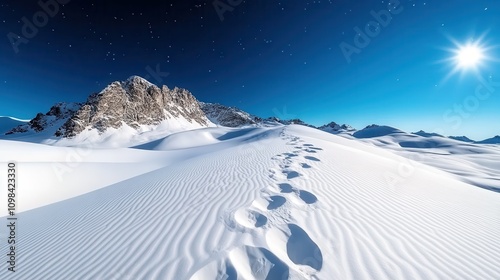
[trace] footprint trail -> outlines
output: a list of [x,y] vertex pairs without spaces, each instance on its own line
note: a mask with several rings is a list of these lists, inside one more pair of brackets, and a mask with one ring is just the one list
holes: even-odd
[[[323,265],[323,255],[319,247],[310,237],[306,230],[297,223],[293,213],[315,204],[319,201],[315,194],[300,187],[303,180],[314,167],[313,163],[321,162],[318,158],[307,155],[319,152],[323,150],[308,143],[298,137],[286,134],[285,128],[280,136],[291,147],[290,151],[271,157],[277,163],[269,169],[270,184],[261,190],[261,196],[256,198],[250,205],[236,210],[232,215],[232,222],[228,220],[227,224],[237,224],[236,229],[240,228],[242,232],[250,234],[254,240],[261,240],[259,244],[247,244],[234,248],[216,264],[210,264],[198,271],[209,270],[216,266],[219,272],[218,277],[222,279],[290,279],[307,279],[314,278],[316,273],[320,271]],[[265,240],[266,246],[262,247],[262,240]]]

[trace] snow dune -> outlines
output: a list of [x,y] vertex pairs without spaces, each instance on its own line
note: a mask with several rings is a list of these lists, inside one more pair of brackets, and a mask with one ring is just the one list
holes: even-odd
[[[500,179],[498,175],[500,168],[500,145],[495,145],[477,144],[469,143],[438,136],[431,134],[420,133],[421,135],[410,134],[388,127],[381,126],[363,130],[353,134],[353,136],[364,142],[384,148],[404,157],[415,160],[419,162],[433,166],[453,174],[462,181],[487,189],[500,192]],[[350,138],[350,135],[343,134],[343,136]]]
[[[88,184],[95,190],[82,194],[76,191],[65,199],[45,197],[45,205],[19,214],[19,264],[18,271],[13,274],[4,269],[0,270],[0,279],[442,279],[500,279],[500,273],[500,218],[500,194],[462,182],[446,172],[415,162],[413,171],[395,184],[389,180],[392,174],[401,175],[401,165],[409,160],[385,150],[306,127],[292,125],[278,127],[243,129],[210,128],[176,134],[136,148],[108,150],[95,150],[82,160],[82,164],[106,163],[113,167],[107,172],[95,173],[99,168],[77,171],[79,180],[90,183],[93,175],[106,181],[106,176],[115,176],[116,183],[105,187]],[[40,166],[62,160],[67,148],[0,141],[2,162],[17,158],[19,169],[19,201],[29,200],[29,177],[37,174],[33,168],[28,174],[25,166],[36,163]],[[148,166],[125,176],[119,166],[126,162],[132,167]],[[3,153],[16,149],[33,149],[28,154]],[[6,252],[6,243],[1,243],[0,250]],[[5,241],[5,231],[1,231],[1,239]],[[62,182],[61,187],[72,188]]]

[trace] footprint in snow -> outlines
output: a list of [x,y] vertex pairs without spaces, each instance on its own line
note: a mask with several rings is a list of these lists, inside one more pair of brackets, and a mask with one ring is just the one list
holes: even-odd
[[301,190],[299,192],[299,197],[307,204],[312,204],[318,201],[317,197],[315,195],[307,191]]
[[284,174],[287,176],[287,179],[292,179],[300,176],[300,174],[298,172],[294,171],[284,170],[283,173]]
[[298,155],[297,153],[285,153],[282,155],[288,158],[295,157],[299,156]]
[[310,156],[306,156],[304,158],[312,161],[316,161],[319,162],[320,160],[318,158]]
[[313,167],[305,163],[300,163],[301,167],[306,169],[311,168]]
[[[289,279],[289,273],[290,275],[289,267],[274,254],[270,251],[264,248],[259,247],[243,246],[245,247],[233,249],[229,254],[229,259],[233,262],[239,263],[238,268],[244,271],[237,271],[238,279],[243,278],[242,275],[247,275],[252,279]],[[219,279],[228,279],[226,278],[216,278]]]
[[294,264],[299,265],[308,266],[317,271],[321,270],[323,263],[323,256],[321,251],[317,244],[313,241],[304,229],[295,224],[287,224],[285,228],[271,228],[266,235],[266,242],[270,249],[272,251],[277,255],[286,255]]
[[286,203],[286,198],[282,197],[283,196],[275,195],[277,196],[273,196],[269,197],[269,203],[267,207],[268,210],[272,210],[276,209],[280,207],[284,204]]
[[237,223],[244,227],[249,228],[258,228],[264,226],[267,222],[268,218],[264,215],[255,211],[244,208],[239,208],[234,214],[234,218]]
[[281,183],[277,185],[280,189],[281,193],[291,193],[295,190],[294,189],[290,184],[286,183]]
[[195,272],[189,279],[208,279],[231,280],[241,279],[244,277],[249,277],[252,279],[289,279],[290,275],[290,269],[284,262],[270,251],[264,248],[245,245],[231,249],[226,257],[215,260],[207,264]]
[[306,265],[311,267],[316,270],[321,270],[323,262],[323,258],[321,250],[318,246],[309,236],[302,228],[294,224],[289,224],[288,227],[290,231],[290,235],[286,245],[287,249],[287,254],[291,261],[298,265]]

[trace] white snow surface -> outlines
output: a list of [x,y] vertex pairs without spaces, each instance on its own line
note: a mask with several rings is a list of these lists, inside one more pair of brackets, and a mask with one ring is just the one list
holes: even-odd
[[[4,166],[0,171],[0,199],[6,201],[7,161],[17,161],[18,241],[18,267],[15,273],[7,271],[5,261],[0,273],[0,279],[284,279],[500,279],[500,194],[458,180],[456,176],[433,167],[409,160],[384,149],[303,126],[291,125],[240,129],[206,128],[178,133],[130,148],[64,147],[5,140],[0,140],[0,160]],[[402,173],[408,161],[413,165],[412,173]],[[6,241],[8,231],[0,230],[0,240]],[[7,252],[7,242],[1,242],[0,252]],[[469,176],[483,176],[472,167]],[[6,206],[0,212],[6,224]],[[393,174],[403,178],[395,183]]]

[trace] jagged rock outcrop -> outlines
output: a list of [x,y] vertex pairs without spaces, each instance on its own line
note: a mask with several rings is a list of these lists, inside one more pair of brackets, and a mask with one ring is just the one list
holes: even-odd
[[312,128],[316,128],[315,126],[308,124],[300,119],[299,119],[281,120],[277,119],[278,122],[285,125],[295,124],[300,125],[307,126]]
[[39,113],[31,120],[28,123],[20,125],[6,132],[6,134],[23,133],[31,131],[36,132],[41,132],[49,128],[59,125],[70,117],[80,108],[81,104],[79,103],[67,103],[61,102],[52,106],[48,112],[44,114],[43,113]]
[[209,119],[214,123],[218,125],[230,127],[238,127],[246,125],[250,125],[255,124],[261,120],[260,118],[253,116],[248,113],[241,110],[235,107],[230,107],[219,104],[213,103],[209,103],[199,102],[200,107]]
[[344,124],[340,125],[335,122],[331,122],[327,124],[319,127],[317,128],[320,130],[325,131],[331,133],[350,132],[352,132],[356,130],[352,127],[348,125]]
[[169,89],[167,86],[159,87],[138,76],[133,76],[123,82],[114,82],[99,93],[91,95],[85,103],[56,132],[56,136],[61,136],[70,138],[75,136],[86,129],[96,129],[100,132],[104,132],[107,128],[118,128],[125,124],[136,129],[141,125],[156,125],[165,120],[174,118],[179,119],[183,119],[192,124],[197,124],[201,126],[207,126],[211,123],[200,108],[196,99],[189,91],[179,88]]

